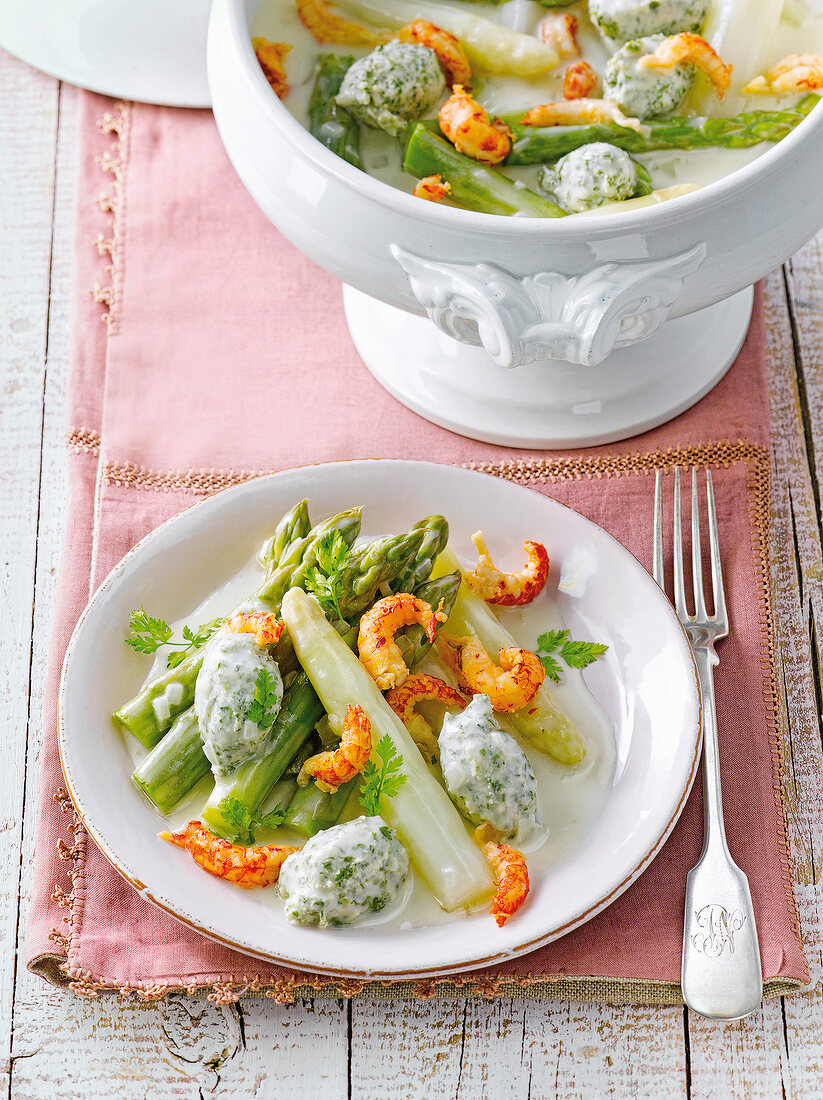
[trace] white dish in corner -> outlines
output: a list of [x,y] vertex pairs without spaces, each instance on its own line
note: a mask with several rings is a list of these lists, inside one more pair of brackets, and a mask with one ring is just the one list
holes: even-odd
[[[452,467],[396,460],[367,460],[305,467],[246,482],[197,504],[148,535],[107,577],[79,621],[67,652],[60,691],[60,750],[69,790],[86,827],[112,864],[149,900],[206,935],[257,957],[323,973],[384,978],[441,974],[492,964],[542,946],[591,918],[618,897],[654,858],[678,817],[696,773],[700,750],[699,699],[691,650],[671,606],[643,567],[605,531],[559,503],[501,479]],[[129,782],[133,762],[109,715],[138,689],[148,670],[146,660],[123,645],[130,612],[141,603],[170,621],[187,615],[249,560],[280,514],[302,497],[310,497],[314,521],[354,504],[364,505],[364,534],[403,530],[423,515],[439,511],[449,519],[455,551],[471,557],[470,533],[481,526],[504,564],[519,560],[523,538],[539,539],[549,547],[553,565],[544,606],[529,609],[539,630],[555,610],[576,636],[608,643],[608,653],[585,672],[586,686],[613,726],[613,742],[591,753],[590,768],[601,767],[604,797],[592,819],[557,852],[555,861],[533,872],[531,901],[501,930],[484,911],[421,927],[401,928],[398,921],[372,927],[322,930],[289,924],[271,891],[247,892],[205,875],[184,853],[156,838],[163,821]]]
[[169,106],[206,108],[211,104],[206,73],[206,42],[211,0],[54,0],[8,0],[0,5],[0,46],[29,64],[57,78],[109,96]]

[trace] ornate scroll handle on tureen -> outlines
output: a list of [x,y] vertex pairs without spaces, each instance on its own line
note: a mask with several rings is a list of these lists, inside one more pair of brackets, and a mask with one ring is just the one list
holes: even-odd
[[446,334],[466,344],[482,345],[490,357],[502,367],[513,367],[544,359],[557,359],[585,365],[599,365],[613,350],[639,341],[651,335],[668,316],[681,290],[685,278],[696,271],[706,256],[707,246],[701,242],[688,251],[661,260],[608,262],[576,277],[547,271],[520,278],[497,266],[485,263],[454,263],[431,260],[392,245],[392,253],[408,275],[412,291],[433,322]]

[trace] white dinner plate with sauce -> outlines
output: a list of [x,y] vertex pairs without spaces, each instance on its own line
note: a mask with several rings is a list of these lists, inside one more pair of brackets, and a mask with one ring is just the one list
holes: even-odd
[[[695,669],[687,639],[667,599],[637,560],[602,529],[561,504],[511,482],[453,467],[397,460],[368,460],[311,466],[256,479],[217,494],[165,523],[136,546],[106,578],[78,623],[66,656],[60,692],[60,749],[68,787],[83,822],[105,855],[145,898],[206,935],[254,956],[322,973],[389,978],[434,975],[497,963],[543,945],[590,919],[619,896],[656,856],[682,809],[697,770],[700,748],[699,702]],[[502,612],[507,625],[522,644],[532,647],[539,632],[565,623],[574,638],[607,643],[608,652],[583,672],[568,673],[558,692],[559,702],[583,728],[589,745],[585,762],[569,769],[526,747],[541,783],[540,812],[551,833],[545,847],[528,856],[533,891],[525,905],[501,930],[484,909],[444,915],[416,875],[408,907],[373,925],[321,930],[288,922],[274,890],[246,891],[205,874],[185,852],[157,838],[168,824],[130,782],[133,762],[123,736],[113,726],[110,715],[140,688],[151,662],[124,645],[130,612],[141,605],[168,620],[192,619],[207,598],[244,570],[248,587],[252,559],[280,516],[302,497],[309,497],[313,522],[355,505],[364,505],[362,535],[404,531],[424,515],[440,512],[450,520],[450,544],[465,561],[474,560],[470,535],[481,527],[501,567],[515,569],[522,563],[524,538],[544,542],[553,561],[546,589],[529,608]],[[237,593],[225,589],[208,610],[228,610]],[[176,811],[171,826],[197,816],[201,802]]]
[[179,107],[209,107],[211,102],[206,73],[206,40],[211,0],[4,0],[0,5],[0,46],[31,65],[62,80],[113,97]]

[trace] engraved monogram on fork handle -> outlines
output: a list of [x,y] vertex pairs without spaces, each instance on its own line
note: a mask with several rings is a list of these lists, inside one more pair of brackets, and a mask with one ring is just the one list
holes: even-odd
[[[687,874],[681,983],[685,1003],[700,1014],[715,1019],[737,1019],[756,1011],[762,998],[762,976],[759,947],[748,879],[732,859],[726,842],[721,793],[713,670],[719,661],[713,644],[728,633],[711,474],[707,470],[707,486],[714,615],[707,614],[703,592],[699,514],[696,470],[692,469],[692,567],[695,607],[694,617],[687,612],[683,576],[679,470],[675,470],[674,502],[674,579],[676,608],[691,644],[698,672],[703,730],[704,847],[697,865]],[[663,589],[662,541],[662,475],[657,471],[655,503],[654,577]]]

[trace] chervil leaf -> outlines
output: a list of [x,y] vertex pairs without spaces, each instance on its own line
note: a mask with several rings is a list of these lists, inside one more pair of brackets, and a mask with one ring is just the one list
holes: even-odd
[[288,809],[284,805],[280,804],[271,811],[258,819],[259,824],[269,828],[276,828],[283,824]]
[[539,652],[538,655],[548,678],[555,682],[560,682],[561,678],[561,666],[555,657],[548,653]]
[[348,556],[349,548],[338,529],[325,534],[320,540],[318,544],[316,557],[319,568],[328,575],[338,570]]
[[248,708],[247,717],[261,729],[267,729],[272,725],[277,713],[279,698],[278,686],[268,669],[262,667],[259,671],[255,683],[254,697]]
[[403,774],[388,776],[384,776],[381,793],[384,793],[387,797],[392,797],[396,795],[405,783],[407,777]]
[[379,814],[379,802],[381,794],[391,797],[397,794],[406,781],[406,775],[400,772],[403,762],[402,756],[396,753],[390,735],[386,734],[377,742],[376,750],[381,762],[379,768],[371,759],[367,762],[363,772],[363,782],[359,796],[361,805],[369,817]]
[[388,840],[393,840],[393,835],[391,829],[387,826],[379,826],[379,830],[384,837]]
[[340,532],[336,530],[325,534],[319,541],[316,554],[317,564],[307,571],[305,584],[307,592],[315,596],[327,615],[334,613],[338,619],[343,620],[340,603],[343,592],[342,570],[350,551]]
[[581,641],[568,641],[563,646],[561,652],[563,659],[570,667],[579,668],[586,667],[607,651],[608,646],[604,644]]
[[219,804],[219,809],[225,820],[233,829],[232,839],[234,843],[250,845],[254,839],[252,816],[246,807],[234,796],[225,796]]
[[539,650],[549,653],[557,649],[565,640],[569,638],[570,630],[551,630],[539,636],[537,641]]
[[232,829],[231,839],[233,843],[247,846],[254,844],[256,828],[262,826],[269,828],[277,828],[282,824],[286,814],[286,807],[279,805],[273,810],[258,818],[254,817],[246,806],[235,797],[230,795],[223,798],[219,804],[219,809],[225,821]]
[[142,604],[140,609],[133,612],[130,617],[129,624],[133,634],[126,638],[126,643],[139,652],[152,653],[171,638],[173,630],[164,620],[149,616]]
[[[164,620],[150,616],[146,613],[145,608],[141,606],[140,610],[133,612],[130,618],[130,626],[133,633],[125,639],[126,643],[138,652],[150,654],[155,652],[160,646],[174,644],[172,628]],[[184,648],[170,653],[167,662],[167,668],[175,668],[187,657],[190,650],[199,649],[212,636],[222,623],[223,619],[217,618],[199,627],[196,633],[187,625],[183,627],[182,633],[185,644]]]
[[[555,682],[561,682],[561,667],[558,657],[562,659],[570,668],[584,668],[595,660],[607,650],[609,646],[598,643],[577,641],[570,639],[570,630],[551,630],[539,636],[537,654],[548,678]],[[560,654],[554,655],[558,649]]]
[[224,620],[219,617],[217,617],[200,626],[197,631],[191,638],[192,648],[200,648],[213,636],[222,625]]

